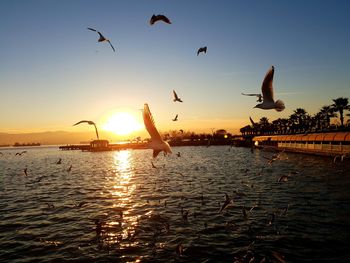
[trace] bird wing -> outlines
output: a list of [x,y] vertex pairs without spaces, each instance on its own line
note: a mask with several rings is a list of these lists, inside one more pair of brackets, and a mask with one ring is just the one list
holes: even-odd
[[204,47],[203,50],[206,54],[207,51],[207,47]]
[[143,116],[144,124],[146,129],[150,135],[152,140],[157,141],[162,141],[161,137],[156,127],[155,126],[154,120],[147,103],[145,103],[144,106],[143,112]]
[[153,25],[155,22],[156,18],[157,17],[153,14],[150,20],[150,25]]
[[166,23],[171,24],[171,22],[166,16],[162,15],[158,15],[158,19],[164,21]]
[[90,122],[92,121],[83,120],[81,121],[80,121],[73,125],[74,126],[75,126],[82,123],[86,123],[91,124]]
[[242,95],[249,96],[257,96],[258,97],[262,95],[260,94],[249,94],[241,93]]
[[113,46],[109,40],[108,41],[108,42],[115,53],[115,50]]
[[273,84],[274,69],[273,65],[271,68],[266,74],[262,84],[262,87],[263,101],[270,102],[274,103]]
[[86,29],[96,32],[98,31],[92,28],[87,27],[89,28]]
[[256,124],[252,119],[250,116],[249,118],[253,126],[257,125]]
[[177,93],[176,94],[175,90],[173,90],[173,94],[176,101],[177,100],[179,99]]
[[201,51],[201,49],[200,47],[197,51],[197,57]]
[[153,150],[153,158],[156,158],[161,151],[162,150]]

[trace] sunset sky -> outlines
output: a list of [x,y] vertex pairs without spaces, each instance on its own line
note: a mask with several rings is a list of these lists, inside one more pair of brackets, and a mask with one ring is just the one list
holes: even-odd
[[[249,116],[256,120],[264,116],[272,120],[279,117],[287,117],[298,107],[304,108],[311,114],[316,113],[322,106],[332,104],[331,98],[350,97],[350,1],[259,1],[208,1],[204,0],[192,1],[145,1],[33,1],[1,0],[0,5],[0,69],[1,113],[0,132],[11,133],[54,131],[89,131],[93,128],[86,125],[72,127],[75,122],[85,119],[93,120],[102,128],[114,112],[130,112],[142,123],[141,109],[147,101],[153,114],[159,131],[182,129],[207,132],[221,127],[233,133],[249,122]],[[283,99],[287,108],[282,112],[252,109],[257,104],[255,98],[242,96],[240,92],[259,93],[264,75],[271,66],[275,66],[275,99]],[[151,26],[148,21],[153,14],[165,14],[172,22],[171,26],[160,22]],[[98,35],[86,28],[95,28],[111,41],[116,50],[115,54],[107,43],[97,43]],[[174,88],[185,103],[174,103],[171,96]],[[207,54],[196,55],[198,47],[208,46]],[[171,119],[179,113],[179,121],[175,123]],[[145,134],[143,126],[139,134]]]

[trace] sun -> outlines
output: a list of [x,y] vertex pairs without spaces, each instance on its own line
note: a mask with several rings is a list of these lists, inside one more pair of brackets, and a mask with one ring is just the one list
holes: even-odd
[[119,112],[114,114],[113,114],[103,126],[104,130],[113,132],[118,135],[127,135],[131,134],[131,133],[139,130],[142,129],[142,125],[136,118],[133,114],[126,112]]

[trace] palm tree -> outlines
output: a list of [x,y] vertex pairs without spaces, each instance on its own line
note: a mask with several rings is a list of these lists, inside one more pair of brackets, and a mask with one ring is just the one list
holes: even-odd
[[347,98],[339,97],[341,98],[333,99],[333,103],[334,102],[331,106],[334,112],[339,112],[340,117],[341,127],[345,126],[344,125],[344,110],[348,110],[350,109],[350,105],[348,103],[348,98]]
[[268,118],[264,117],[262,117],[259,122],[260,129],[260,133],[265,133],[269,130],[270,124]]
[[335,117],[336,117],[336,115],[333,110],[331,106],[323,106],[320,110],[320,112],[319,112],[324,119],[326,123],[326,124],[327,129],[330,125],[330,118]]
[[301,131],[305,129],[306,125],[306,120],[307,120],[309,115],[307,114],[306,110],[301,108],[297,108],[294,112],[290,117],[290,118],[293,122],[294,125],[297,126],[299,131]]

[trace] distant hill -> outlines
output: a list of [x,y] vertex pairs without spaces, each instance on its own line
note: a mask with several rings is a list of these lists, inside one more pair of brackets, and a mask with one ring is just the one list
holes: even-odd
[[[55,131],[50,132],[26,133],[16,134],[4,133],[0,133],[0,145],[4,144],[8,144],[12,145],[17,142],[20,143],[39,143],[42,145],[55,145],[74,144],[78,144],[83,141],[87,142],[95,138],[93,132],[77,132]],[[100,136],[101,139],[106,138],[112,141],[117,140],[116,136],[110,133],[101,133]]]

